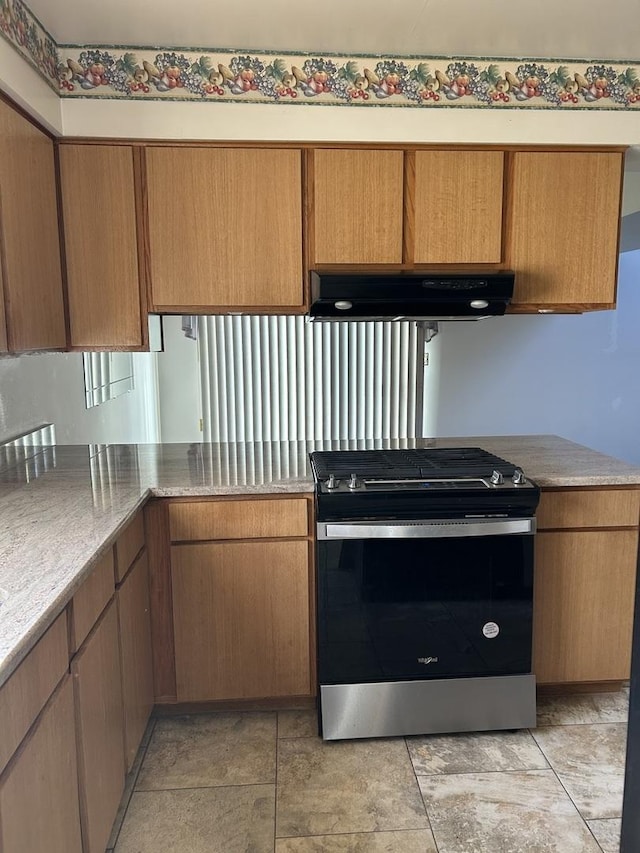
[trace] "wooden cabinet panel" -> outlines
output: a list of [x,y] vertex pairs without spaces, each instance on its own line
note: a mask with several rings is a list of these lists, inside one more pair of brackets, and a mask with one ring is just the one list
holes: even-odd
[[312,152],[312,207],[313,213],[312,264],[398,264],[402,262],[403,230],[403,175],[404,153],[400,150],[319,149]]
[[72,684],[68,677],[46,709],[0,783],[0,849],[5,853],[82,853],[78,796],[77,771]]
[[117,592],[120,639],[124,720],[125,760],[127,773],[131,768],[153,707],[154,695],[150,619],[148,566],[147,556],[143,553]]
[[114,571],[113,550],[109,549],[96,564],[90,574],[80,587],[73,597],[73,615],[72,650],[77,650],[91,630],[113,594],[115,585],[114,578]]
[[308,542],[298,541],[181,545],[172,547],[172,579],[178,701],[189,701],[311,695],[310,656]]
[[0,773],[5,766],[68,668],[69,660],[66,613],[63,612],[57,619],[6,682],[0,689]]
[[615,300],[620,203],[623,157],[622,153],[592,152],[541,152],[528,151],[513,153],[510,180],[510,215],[507,263],[517,274],[513,303],[552,305],[557,304],[613,304]]
[[302,185],[301,152],[297,150],[222,148],[150,148],[146,151],[151,277],[154,306],[185,307],[202,310],[229,307],[278,306],[303,306],[302,244]]
[[538,683],[590,682],[623,680],[629,677],[638,537],[637,529],[611,531],[576,531],[539,533],[536,538],[536,556],[534,602],[534,643],[533,664]]
[[133,152],[131,147],[100,145],[61,145],[59,151],[66,257],[68,298],[71,345],[77,347],[140,347],[142,343]]
[[582,491],[578,489],[570,489],[565,491],[543,491],[540,500],[536,515],[539,530],[547,529],[593,527],[623,527],[628,526],[637,527],[640,519],[640,489],[606,489],[591,491]]
[[415,152],[415,197],[413,209],[407,212],[414,217],[414,263],[422,264],[499,263],[501,259],[502,239],[503,177],[504,153],[500,151],[434,151]]
[[30,350],[63,348],[67,345],[63,302],[53,142],[6,103],[0,101],[0,141],[3,147],[0,162],[0,235],[7,328],[9,350],[16,352]]
[[116,562],[116,576],[118,582],[122,581],[128,570],[145,544],[144,516],[141,510],[120,535],[117,540],[115,546]]
[[2,222],[0,217],[0,353],[4,353],[8,351],[8,342],[6,321],[5,302],[3,279],[3,270],[4,260],[3,256],[4,250],[2,243]]
[[242,539],[307,536],[309,507],[307,499],[292,499],[262,500],[232,500],[170,503],[169,509],[171,536],[172,541],[208,540],[215,539]]
[[104,853],[123,791],[125,774],[121,675],[116,608],[111,604],[96,629],[72,663],[76,692],[79,774],[84,853]]

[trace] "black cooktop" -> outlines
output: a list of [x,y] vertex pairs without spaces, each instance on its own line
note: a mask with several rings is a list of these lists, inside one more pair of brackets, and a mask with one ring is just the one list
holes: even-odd
[[317,451],[311,454],[312,466],[317,480],[324,480],[332,474],[338,478],[347,477],[354,473],[360,479],[392,479],[467,478],[490,477],[495,469],[500,471],[505,478],[512,476],[517,466],[478,447],[462,448],[414,449],[396,450]]

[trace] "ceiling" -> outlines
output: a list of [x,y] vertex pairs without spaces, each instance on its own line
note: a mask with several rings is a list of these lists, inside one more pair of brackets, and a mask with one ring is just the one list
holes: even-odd
[[219,4],[206,0],[155,0],[151,3],[126,0],[27,0],[27,4],[59,43],[177,47],[229,48],[339,54],[510,57],[640,60],[640,17],[636,0],[617,0],[602,7],[579,0],[511,0],[480,0],[474,4],[438,3],[433,0],[405,0],[397,5],[383,0],[347,4],[342,0],[330,0],[306,5],[288,0]]

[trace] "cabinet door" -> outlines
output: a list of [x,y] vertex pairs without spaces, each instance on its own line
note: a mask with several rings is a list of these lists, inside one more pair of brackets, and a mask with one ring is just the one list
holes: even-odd
[[398,150],[319,149],[312,152],[311,168],[312,226],[311,260],[313,265],[332,264],[400,264],[403,259],[403,209],[404,153]]
[[504,153],[499,151],[416,151],[415,156],[415,202],[412,210],[408,209],[408,216],[413,215],[414,241],[414,262],[420,264],[497,263],[501,261],[502,239],[503,177]]
[[624,680],[629,677],[638,537],[637,530],[607,530],[593,531],[540,532],[536,538],[535,594],[534,601],[534,671],[539,683],[591,682]]
[[125,774],[123,736],[123,717],[121,677],[116,609],[112,602],[98,625],[72,663],[72,673],[75,678],[82,822],[85,853],[104,853],[123,791]]
[[619,153],[577,152],[528,152],[513,154],[510,187],[511,206],[508,259],[509,267],[517,273],[513,304],[592,306],[608,307],[615,303],[623,155]]
[[172,546],[171,552],[177,686],[177,701],[261,698],[310,694],[310,652],[308,543],[304,541],[259,541]]
[[187,309],[201,312],[231,307],[294,307],[303,305],[302,246],[301,155],[299,150],[199,148],[150,148],[146,152],[151,275],[153,302],[156,309]]
[[125,146],[87,145],[61,145],[59,153],[66,256],[70,335],[71,346],[89,349],[93,347],[141,347],[142,340],[133,157],[133,148]]
[[[2,236],[0,230],[0,353],[6,353],[8,350],[8,341],[6,321],[5,302],[3,279],[3,257]],[[1,218],[0,220],[0,229],[1,227]]]
[[82,853],[81,843],[72,681],[67,678],[44,711],[0,783],[0,849],[5,853],[41,853]]
[[146,552],[139,558],[117,593],[119,618],[124,718],[125,758],[127,772],[131,768],[147,724],[153,705],[154,698],[150,618],[148,565]]
[[3,147],[0,163],[0,260],[2,267],[9,349],[15,352],[31,350],[65,348],[66,338],[61,271],[53,141],[5,103],[0,102],[0,141]]

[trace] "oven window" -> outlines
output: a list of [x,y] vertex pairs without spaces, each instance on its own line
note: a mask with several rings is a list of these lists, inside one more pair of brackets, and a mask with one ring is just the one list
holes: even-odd
[[532,594],[533,578],[533,536],[494,536],[419,540],[340,540],[318,542],[318,640],[320,684],[528,673],[531,669]]

